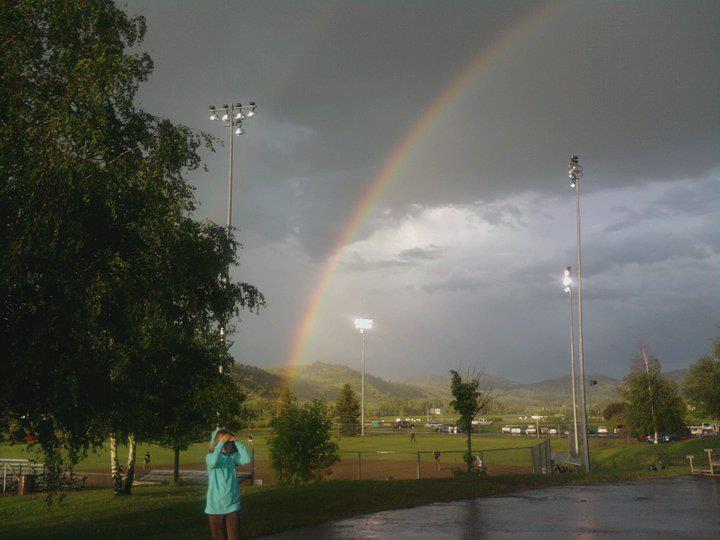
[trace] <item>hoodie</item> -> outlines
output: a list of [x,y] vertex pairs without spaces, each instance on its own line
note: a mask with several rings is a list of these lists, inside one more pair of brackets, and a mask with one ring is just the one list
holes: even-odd
[[[251,458],[245,446],[241,443],[236,441],[238,452],[231,454],[222,453],[223,444],[218,443],[212,452],[208,452],[205,459],[208,473],[208,487],[205,514],[227,514],[239,510],[241,506],[239,487],[236,474],[236,466],[250,463]],[[214,442],[219,429],[215,429],[211,435],[210,444]]]

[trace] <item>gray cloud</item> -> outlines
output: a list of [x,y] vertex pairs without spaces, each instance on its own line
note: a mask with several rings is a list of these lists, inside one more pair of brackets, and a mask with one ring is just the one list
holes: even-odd
[[[330,252],[390,155],[431,104],[481,54],[481,69],[461,94],[441,102],[442,110],[399,160],[353,239],[369,241],[417,208],[436,209],[452,204],[472,209],[474,223],[456,223],[444,243],[425,238],[445,224],[431,222],[415,236],[405,234],[397,249],[346,257],[325,295],[321,318],[308,346],[308,359],[353,362],[346,344],[356,337],[344,310],[375,312],[382,370],[396,373],[482,362],[490,373],[516,377],[550,376],[565,371],[565,305],[555,275],[574,258],[574,210],[566,176],[567,154],[578,151],[586,172],[583,182],[589,360],[593,370],[618,373],[639,336],[652,343],[669,368],[702,352],[719,316],[717,287],[720,139],[720,2],[560,2],[504,42],[501,37],[545,5],[518,1],[392,2],[379,1],[209,2],[129,0],[128,11],[148,17],[148,36],[144,45],[155,61],[156,71],[140,95],[145,109],[223,137],[222,128],[207,121],[207,105],[254,98],[259,112],[247,124],[247,136],[236,140],[235,220],[246,246],[238,276],[261,285],[271,304],[261,318],[245,317],[233,352],[240,360],[263,364],[285,362],[292,337]],[[209,170],[191,175],[200,205],[199,216],[225,222],[227,160],[225,147],[205,155]]]

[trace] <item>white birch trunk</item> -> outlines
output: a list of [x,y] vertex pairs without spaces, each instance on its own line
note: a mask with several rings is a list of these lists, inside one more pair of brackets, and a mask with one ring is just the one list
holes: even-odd
[[127,495],[131,494],[135,473],[137,442],[133,433],[128,436],[128,452],[127,473],[124,480],[123,489],[123,493]]
[[122,479],[120,475],[120,468],[118,458],[118,448],[116,436],[114,434],[110,436],[110,464],[111,476],[113,480],[113,489],[115,494],[119,494],[121,490]]

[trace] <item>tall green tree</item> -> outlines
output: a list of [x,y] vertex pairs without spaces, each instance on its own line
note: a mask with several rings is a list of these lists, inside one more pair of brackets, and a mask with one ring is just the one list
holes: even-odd
[[647,434],[660,433],[677,433],[682,431],[685,426],[686,405],[680,395],[676,383],[666,378],[662,374],[660,362],[656,357],[648,356],[646,364],[640,356],[633,360],[630,373],[625,377],[621,392],[626,404],[624,415],[625,423],[630,433],[639,438]]
[[472,470],[473,457],[472,450],[472,422],[478,414],[486,409],[492,400],[492,388],[481,389],[483,373],[474,371],[466,373],[465,381],[457,371],[451,369],[451,392],[454,398],[450,404],[460,416],[456,424],[467,434],[467,450],[464,457],[468,473]]
[[[240,307],[255,309],[264,299],[254,287],[225,280],[225,267],[236,262],[235,240],[222,227],[194,222],[192,190],[183,175],[201,165],[197,149],[212,140],[139,109],[134,101],[139,86],[150,74],[154,65],[147,54],[134,52],[146,33],[143,17],[129,17],[109,0],[10,0],[0,3],[0,273],[0,353],[6,386],[0,396],[0,415],[20,423],[23,430],[37,435],[44,457],[49,484],[56,485],[59,472],[112,434],[114,440],[142,440],[156,434],[151,419],[157,409],[163,369],[171,350],[160,350],[173,328],[181,328],[184,342],[193,334],[209,348],[205,361],[216,366],[231,361],[217,329]],[[194,243],[210,259],[186,261],[176,248]]]
[[322,479],[328,475],[330,467],[339,460],[337,443],[332,439],[332,413],[327,403],[323,400],[315,400],[301,405],[292,404],[271,421],[271,432],[267,440],[270,453],[271,463],[277,483],[284,485],[298,484]]
[[713,343],[713,349],[711,355],[702,356],[691,366],[684,382],[684,392],[689,402],[699,413],[708,417],[716,422],[720,422],[720,338],[716,338]]
[[353,436],[357,435],[360,429],[360,404],[356,394],[350,383],[346,383],[341,389],[335,401],[335,413],[339,428],[340,434],[346,436]]

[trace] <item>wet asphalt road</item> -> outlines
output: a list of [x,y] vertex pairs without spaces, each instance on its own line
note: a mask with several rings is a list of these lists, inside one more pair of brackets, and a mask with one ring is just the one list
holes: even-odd
[[433,504],[414,508],[381,512],[284,533],[270,537],[275,540],[298,539],[305,540],[345,538],[431,539],[446,538],[594,538],[601,537],[626,538],[720,538],[720,478],[695,477],[678,478],[616,484],[556,487],[519,493],[514,495]]

